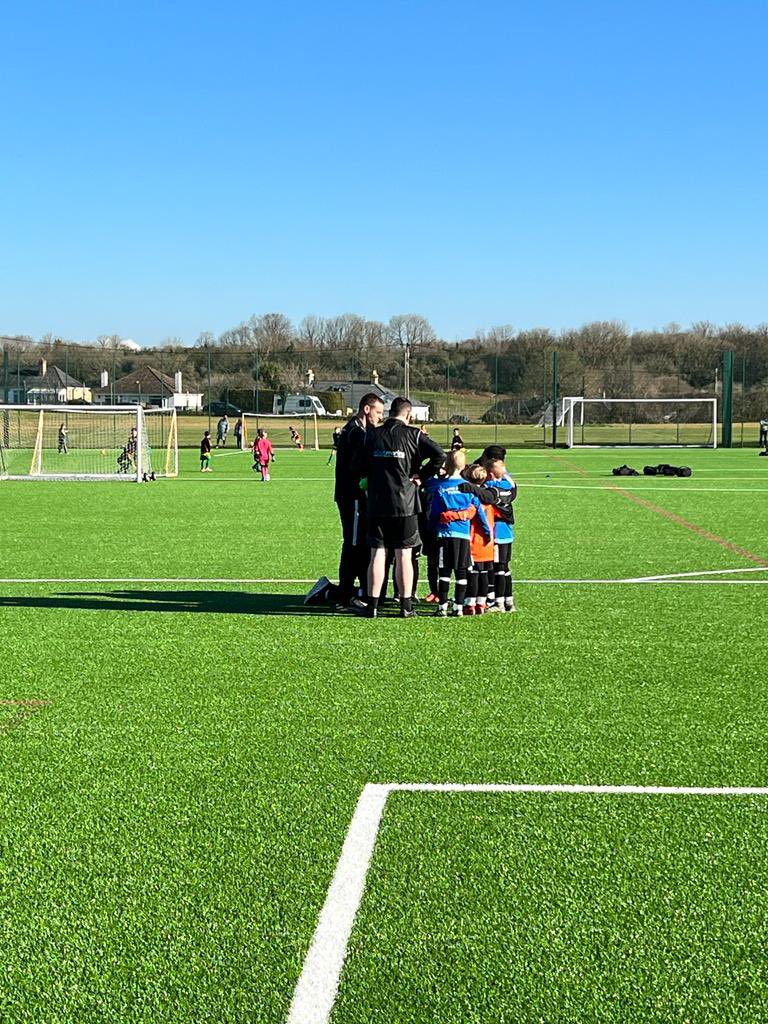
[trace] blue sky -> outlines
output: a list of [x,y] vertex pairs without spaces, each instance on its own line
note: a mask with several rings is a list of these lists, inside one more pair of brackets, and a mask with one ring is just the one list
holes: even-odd
[[497,324],[561,327],[615,317],[637,328],[700,320],[765,322],[768,154],[765,56],[768,2],[672,2],[318,3],[32,3],[5,7],[0,92],[0,333],[53,333],[82,340],[113,331],[148,346],[172,335],[191,343],[201,330],[220,331],[258,312],[281,311],[293,318],[351,312],[386,321],[394,313],[419,312],[448,340]]

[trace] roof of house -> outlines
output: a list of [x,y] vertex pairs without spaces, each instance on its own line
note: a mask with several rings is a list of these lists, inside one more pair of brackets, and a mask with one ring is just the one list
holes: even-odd
[[55,365],[50,365],[44,374],[27,378],[27,390],[35,389],[48,390],[63,388],[79,388],[83,387],[83,383],[70,375]]
[[112,385],[96,389],[96,394],[136,394],[140,392],[146,396],[154,395],[173,394],[175,390],[175,379],[149,366],[145,366],[114,381]]
[[[349,406],[356,407],[363,396],[371,392],[380,395],[385,404],[392,401],[398,395],[387,388],[369,381],[332,380],[328,380],[315,380],[314,385],[315,392],[330,391],[338,391],[344,394]],[[411,401],[414,406],[425,406],[426,404],[412,396]]]

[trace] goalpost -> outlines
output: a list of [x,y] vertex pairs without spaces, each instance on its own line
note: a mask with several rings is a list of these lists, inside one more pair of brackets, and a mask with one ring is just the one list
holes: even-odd
[[138,405],[111,406],[27,405],[0,404],[0,480],[96,480],[140,482],[158,476],[178,476],[178,442],[175,410],[163,409],[144,410]]
[[717,398],[590,398],[582,396],[570,396],[563,399],[567,434],[567,447],[706,447],[717,448],[718,439]]
[[317,415],[313,413],[291,414],[266,414],[246,412],[242,414],[243,432],[243,449],[251,448],[255,440],[259,429],[265,429],[275,449],[290,449],[296,447],[290,433],[290,427],[294,427],[300,435],[304,448],[319,450],[319,441]]

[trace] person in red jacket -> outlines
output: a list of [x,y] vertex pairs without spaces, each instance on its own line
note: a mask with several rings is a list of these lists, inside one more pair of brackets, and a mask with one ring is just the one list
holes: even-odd
[[271,463],[274,459],[273,447],[265,430],[259,429],[253,445],[253,449],[254,463],[252,467],[254,471],[260,470],[262,482],[269,482],[270,478],[269,468]]

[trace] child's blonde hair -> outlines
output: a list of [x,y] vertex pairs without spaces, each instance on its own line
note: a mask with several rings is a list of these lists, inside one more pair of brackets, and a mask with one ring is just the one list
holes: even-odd
[[478,484],[482,484],[487,480],[488,474],[487,470],[480,464],[472,464],[465,469],[463,476],[469,481]]
[[446,459],[445,467],[447,475],[452,475],[463,470],[466,465],[466,453],[462,450],[450,451]]

